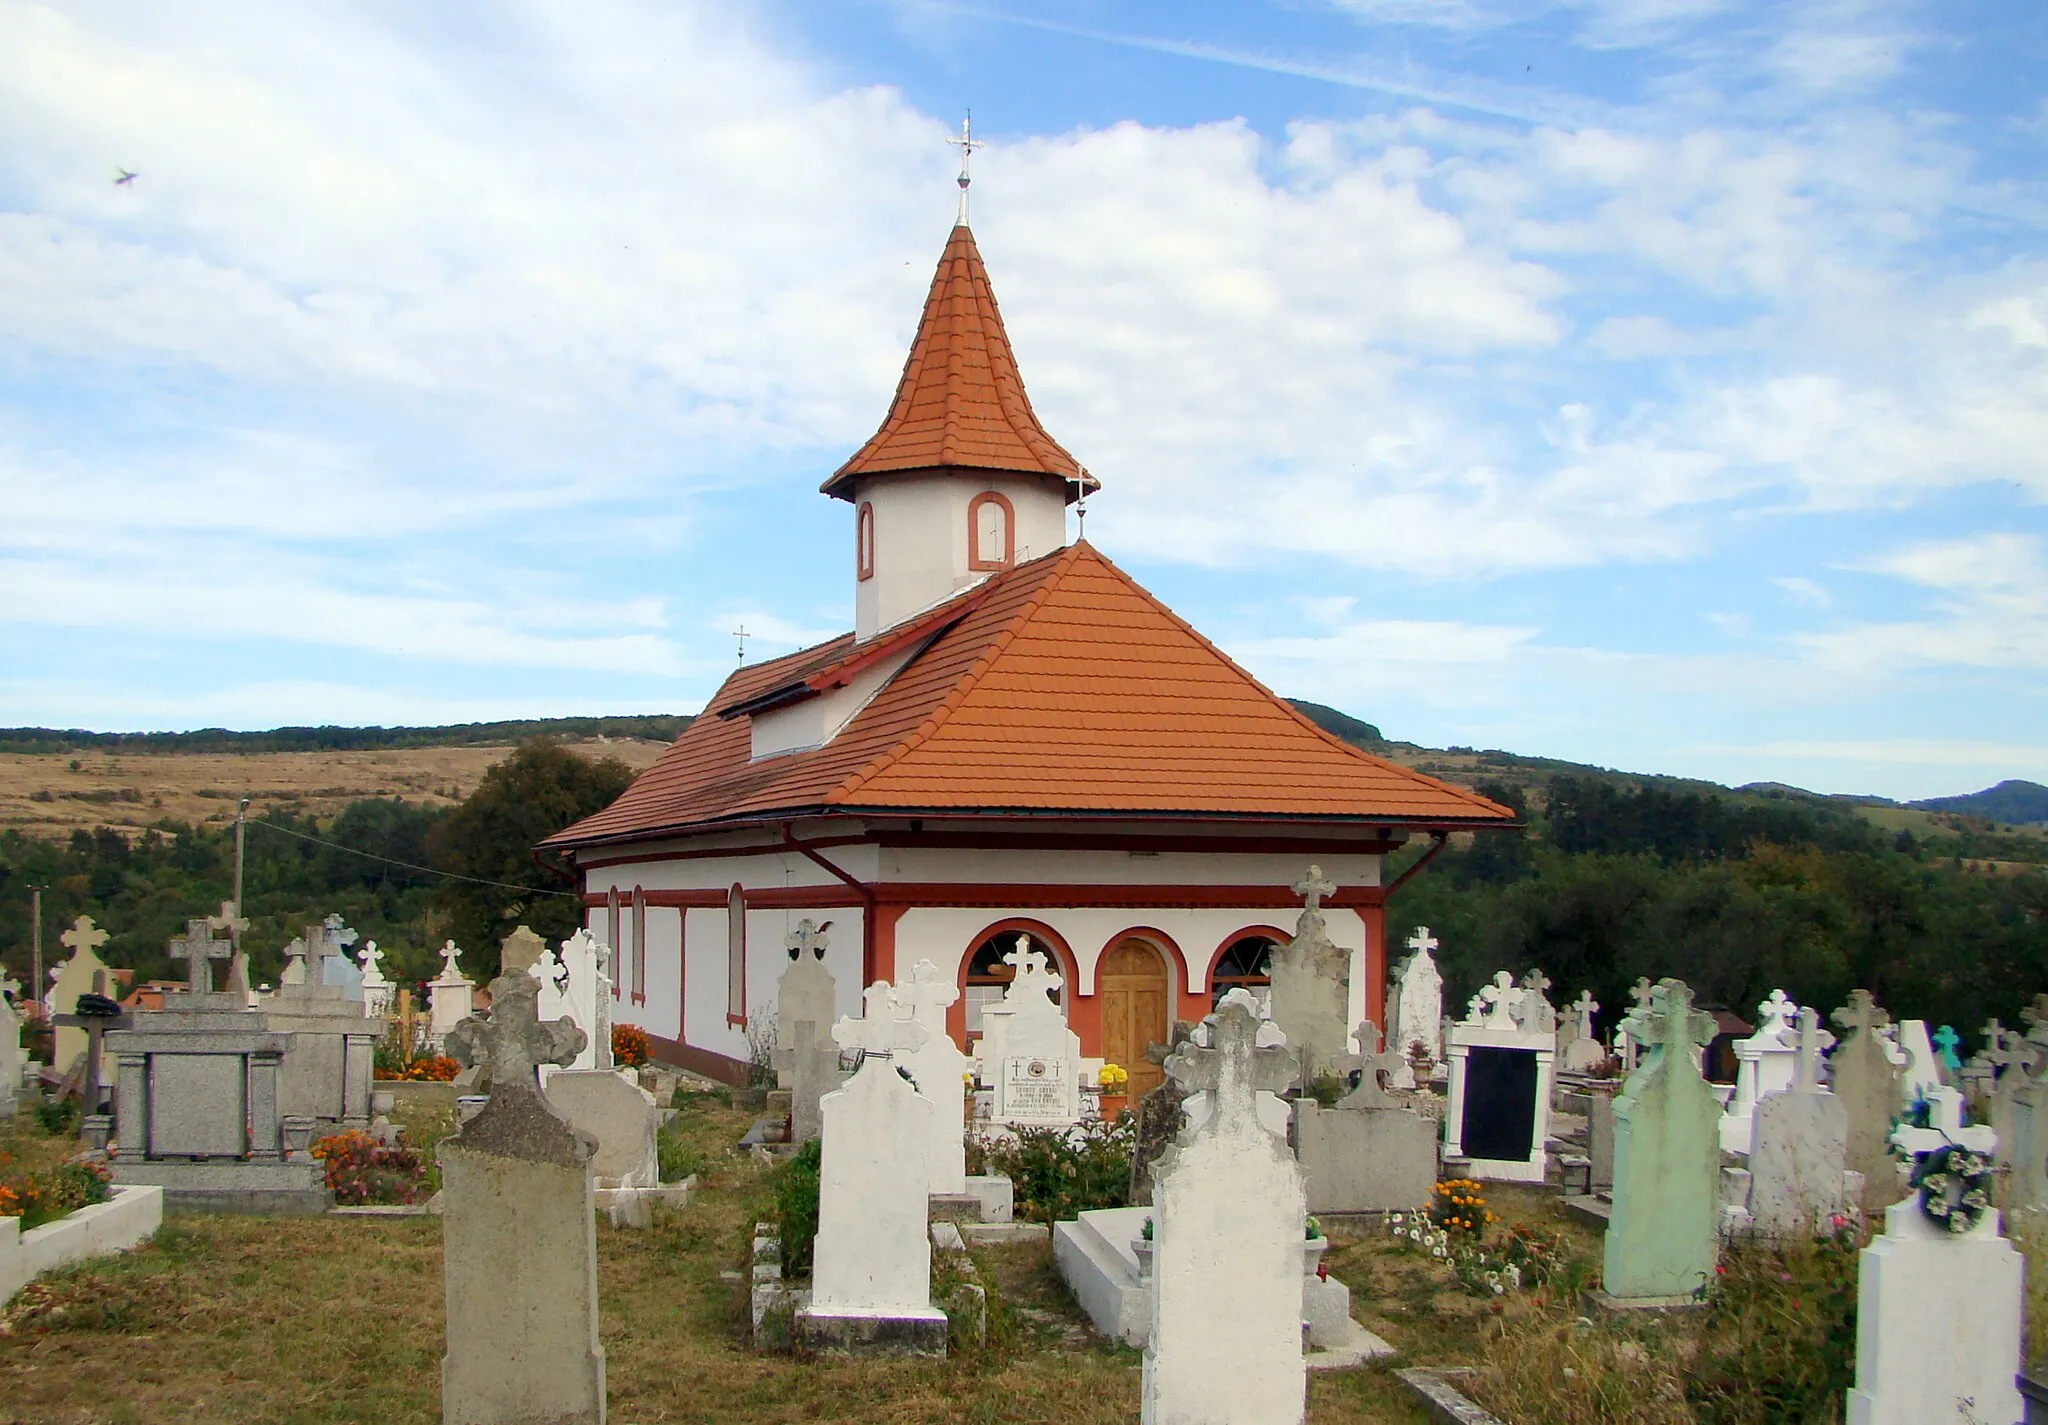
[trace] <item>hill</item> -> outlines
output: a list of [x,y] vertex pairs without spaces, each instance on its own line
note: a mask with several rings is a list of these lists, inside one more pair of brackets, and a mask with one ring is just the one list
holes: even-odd
[[1982,817],[1997,823],[2016,825],[2048,824],[2048,786],[2024,780],[2008,779],[1988,789],[1970,794],[1930,799],[1908,803],[1914,809]]

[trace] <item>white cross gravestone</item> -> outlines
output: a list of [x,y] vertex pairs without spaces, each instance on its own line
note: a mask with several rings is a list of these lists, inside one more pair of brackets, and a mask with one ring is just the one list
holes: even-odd
[[1640,1037],[1640,1026],[1649,1009],[1654,987],[1648,977],[1640,977],[1630,992],[1632,1005],[1617,1024],[1614,1039],[1614,1048],[1625,1072],[1633,1072],[1637,1064],[1640,1050],[1643,1046]]
[[1081,1120],[1080,1041],[1048,994],[1062,985],[1061,977],[1049,971],[1043,955],[1029,949],[1029,936],[1019,935],[1017,948],[1003,958],[1016,970],[1002,1002],[984,1012],[985,1031],[982,1052],[984,1072],[993,1076],[992,1122],[1007,1124],[1074,1124]]
[[1390,1074],[1389,1087],[1400,1089],[1416,1088],[1410,1063],[1418,1046],[1433,1062],[1442,1060],[1442,977],[1431,953],[1440,946],[1426,926],[1417,926],[1406,942],[1410,953],[1396,969],[1388,1007],[1388,1047],[1402,1056],[1403,1063]]
[[1787,1089],[1768,1094],[1755,1107],[1753,1141],[1747,1169],[1724,1169],[1736,1190],[1728,1195],[1741,1201],[1724,1209],[1724,1230],[1731,1236],[1749,1235],[1784,1242],[1826,1233],[1860,1205],[1861,1176],[1847,1170],[1847,1114],[1839,1099],[1819,1083],[1820,1055],[1834,1037],[1819,1026],[1817,1011],[1807,1008],[1798,1010],[1793,1084]]
[[1272,1018],[1298,1053],[1303,1085],[1331,1072],[1337,1056],[1349,1051],[1348,996],[1349,955],[1330,941],[1320,909],[1321,901],[1337,889],[1323,877],[1319,867],[1313,865],[1291,889],[1305,900],[1293,938],[1272,950],[1269,962],[1270,990],[1268,1002]]
[[1899,1068],[1892,1061],[1880,1033],[1889,1018],[1867,990],[1859,988],[1850,992],[1847,1005],[1834,1011],[1832,1022],[1843,1031],[1843,1040],[1830,1059],[1831,1087],[1848,1115],[1848,1167],[1863,1176],[1864,1210],[1870,1215],[1898,1199],[1902,1190],[1900,1176],[1889,1146],[1889,1134],[1899,1106]]
[[[838,1016],[836,1005],[836,981],[822,961],[828,945],[825,930],[804,918],[784,941],[791,961],[778,980],[776,1029],[778,1049],[796,1047],[795,1025],[807,1023],[813,1027],[808,1041],[815,1046],[825,1043]],[[793,1062],[788,1069],[778,1064],[778,1087],[793,1088]]]
[[1784,1091],[1793,1084],[1798,1053],[1796,1027],[1801,1008],[1777,988],[1768,999],[1758,1005],[1759,1025],[1753,1033],[1733,1045],[1738,1064],[1737,1082],[1719,1126],[1719,1142],[1723,1152],[1745,1155],[1750,1152],[1754,1113],[1759,1102],[1767,1095]]
[[[539,1009],[544,1018],[567,1018],[586,1031],[586,1045],[571,1063],[560,1067],[570,1071],[611,1070],[614,1066],[609,1015],[612,995],[607,969],[610,950],[586,929],[580,929],[553,951],[544,949],[527,970],[540,983]],[[554,1070],[552,1066],[541,1071],[544,1086]]]
[[1283,1145],[1268,1132],[1256,1107],[1257,1096],[1290,1086],[1297,1074],[1295,1056],[1282,1044],[1259,1043],[1279,1036],[1242,987],[1230,990],[1198,1032],[1207,1042],[1188,1042],[1165,1061],[1166,1074],[1213,1102],[1207,1120],[1167,1153],[1155,1171],[1152,1317],[1143,1361],[1141,1418],[1150,1425],[1296,1425],[1304,1419],[1306,1374],[1302,1338],[1305,1197],[1300,1171]]
[[[2000,1232],[2000,1213],[1986,1201],[1974,1224],[1966,1226],[1951,1212],[1941,1225],[1930,1217],[1916,1191],[1886,1208],[1884,1233],[1862,1251],[1859,1272],[1855,1387],[1848,1394],[1847,1425],[1923,1425],[1936,1421],[2016,1422],[2024,1409],[2014,1381],[2020,1365],[2023,1262]],[[1950,1160],[1954,1167],[1986,1166],[1995,1146],[1988,1126],[1963,1127],[1959,1092],[1939,1085],[1926,1094],[1930,1126],[1897,1128],[1892,1140],[1910,1154],[1957,1148],[1977,1162]],[[1964,1185],[1958,1180],[1940,1198],[1951,1203]]]
[[11,1118],[15,1112],[16,1098],[23,1084],[24,1061],[20,1045],[20,1020],[12,1000],[23,990],[20,983],[11,979],[0,980],[0,1119]]
[[1932,1044],[1926,1022],[1918,1018],[1900,1021],[1897,1027],[1896,1045],[1906,1058],[1901,1085],[1901,1108],[1909,1108],[1933,1089],[1946,1083],[1939,1061]]
[[[94,991],[95,975],[105,974],[112,983],[111,971],[96,951],[109,939],[108,933],[96,926],[91,916],[78,916],[71,927],[57,938],[72,951],[70,958],[50,971],[52,983],[44,1000],[44,1019],[47,1024],[58,1014],[72,1015],[79,996]],[[82,1061],[89,1043],[86,1030],[66,1024],[54,1027],[53,1069],[65,1074]]]
[[946,1010],[961,997],[959,987],[929,959],[921,959],[912,967],[909,979],[899,982],[895,991],[898,1002],[925,1031],[924,1043],[899,1058],[920,1093],[933,1103],[932,1134],[928,1158],[932,1195],[957,1195],[967,1191],[964,1134],[967,1059],[946,1031]]
[[1547,1175],[1546,1141],[1554,1080],[1555,1028],[1528,1029],[1520,1020],[1521,997],[1529,992],[1515,986],[1512,974],[1502,970],[1473,998],[1467,1019],[1451,1026],[1449,1037],[1449,1091],[1445,1123],[1444,1159],[1461,1161],[1461,1171],[1470,1177],[1511,1181],[1543,1182]]
[[389,1014],[397,986],[382,974],[381,967],[382,954],[374,940],[366,940],[358,954],[361,982],[366,1012],[371,1017],[381,1018]]
[[305,927],[302,936],[286,946],[287,963],[280,977],[276,998],[339,1000],[344,997],[341,986],[329,980],[326,966],[331,958],[345,956],[346,951],[359,937],[355,931],[347,927],[339,913],[331,913],[319,924]]
[[1597,1035],[1595,1017],[1601,1007],[1588,990],[1582,990],[1578,1000],[1569,1005],[1561,1019],[1558,1034],[1559,1052],[1563,1069],[1573,1072],[1585,1072],[1605,1061],[1607,1054]]
[[929,1171],[932,1105],[897,1070],[896,1055],[921,1048],[927,1031],[913,1019],[903,1018],[888,982],[876,982],[864,991],[864,1016],[840,1019],[831,1032],[842,1049],[861,1053],[861,1065],[846,1086],[824,1097],[818,1228],[815,1241],[811,1300],[796,1316],[796,1333],[801,1344],[817,1350],[868,1350],[943,1356],[946,1349],[947,1317],[930,1302]]
[[1517,1020],[1530,1033],[1543,1032],[1555,1035],[1558,1023],[1556,1010],[1547,999],[1547,992],[1553,982],[1539,969],[1531,968],[1520,981],[1521,997],[1515,1011]]
[[444,942],[440,972],[427,986],[429,1005],[428,1044],[436,1053],[441,1050],[450,1031],[473,1013],[474,984],[459,968],[460,949],[452,939]]

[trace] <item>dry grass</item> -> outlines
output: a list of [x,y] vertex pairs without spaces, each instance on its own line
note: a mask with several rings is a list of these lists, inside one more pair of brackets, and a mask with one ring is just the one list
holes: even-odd
[[[360,798],[388,796],[432,806],[452,806],[475,789],[487,769],[511,753],[509,745],[286,753],[140,754],[136,753],[0,754],[0,827],[42,838],[62,838],[74,830],[108,826],[134,833],[165,818],[196,824],[232,822],[237,797],[251,797],[253,814],[276,805],[325,819]],[[620,758],[637,772],[650,766],[667,744],[643,740],[570,743],[580,755]]]
[[24,1096],[13,1119],[0,1121],[0,1180],[24,1173],[45,1171],[59,1166],[80,1152],[83,1146],[74,1133],[55,1135],[46,1134],[37,1127],[30,1102]]

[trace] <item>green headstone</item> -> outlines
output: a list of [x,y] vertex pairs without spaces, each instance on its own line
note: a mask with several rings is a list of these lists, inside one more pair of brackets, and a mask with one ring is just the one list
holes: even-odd
[[1692,992],[1680,981],[1666,978],[1657,985],[1639,1024],[1648,1052],[1615,1100],[1613,1205],[1604,1247],[1604,1289],[1609,1296],[1626,1299],[1687,1297],[1713,1275],[1718,1252],[1719,1105],[1691,1050],[1712,1040],[1715,1024],[1711,1016],[1691,1008]]

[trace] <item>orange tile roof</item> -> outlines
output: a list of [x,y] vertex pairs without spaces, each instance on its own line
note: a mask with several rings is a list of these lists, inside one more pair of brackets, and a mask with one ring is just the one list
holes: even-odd
[[853,650],[847,638],[736,672],[671,748],[610,807],[548,839],[565,846],[703,830],[718,824],[818,812],[1001,812],[1357,819],[1430,827],[1510,822],[1513,813],[1485,799],[1371,755],[1322,731],[1252,678],[1085,541],[995,576],[950,605],[957,617],[932,620],[941,630],[826,746],[752,762],[750,718],[719,715],[828,669]]
[[1092,480],[1040,424],[1031,407],[978,249],[967,225],[954,227],[930,288],[916,336],[888,414],[878,432],[820,487],[827,494],[850,500],[854,477],[882,472],[965,467],[1047,475],[1063,481]]

